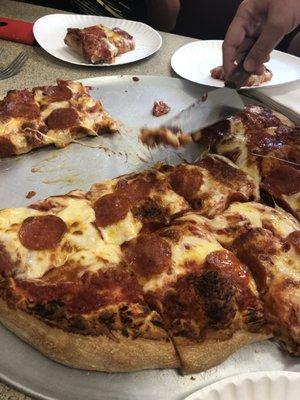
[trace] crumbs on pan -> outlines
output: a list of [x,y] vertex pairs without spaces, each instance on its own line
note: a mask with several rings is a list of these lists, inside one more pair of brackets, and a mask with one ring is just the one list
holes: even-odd
[[36,192],[34,191],[29,191],[26,195],[25,197],[28,199],[30,199],[36,195]]
[[201,98],[201,101],[204,102],[206,101],[208,97],[208,93],[207,92],[203,94]]
[[137,77],[135,75],[133,78],[132,76],[132,80],[135,82],[137,82],[141,79]]

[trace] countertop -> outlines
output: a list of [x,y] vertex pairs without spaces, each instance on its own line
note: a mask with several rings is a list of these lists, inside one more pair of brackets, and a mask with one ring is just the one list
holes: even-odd
[[[151,75],[172,76],[176,75],[171,71],[170,60],[172,55],[176,49],[193,40],[193,39],[161,32],[163,44],[159,52],[147,59],[130,64],[116,67],[104,68],[84,67],[68,64],[53,57],[37,46],[31,46],[0,40],[0,47],[5,51],[3,59],[6,64],[11,60],[22,50],[28,54],[29,59],[19,74],[7,80],[0,81],[0,98],[9,90],[25,88],[43,84],[49,84],[55,82],[56,78],[67,79],[74,79],[110,75]],[[63,11],[9,0],[0,0],[0,16],[15,19],[20,19],[33,22],[44,15],[58,13],[63,13]],[[0,400],[30,400],[30,398],[0,383]],[[0,60],[1,67],[2,60]]]

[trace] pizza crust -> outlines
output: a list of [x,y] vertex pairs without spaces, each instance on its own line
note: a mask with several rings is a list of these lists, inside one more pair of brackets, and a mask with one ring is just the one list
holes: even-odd
[[157,340],[141,338],[133,339],[127,338],[119,334],[114,334],[115,340],[110,337],[104,336],[87,336],[66,332],[60,329],[48,325],[33,316],[26,313],[20,310],[9,308],[4,300],[0,298],[0,322],[7,328],[23,340],[38,350],[46,356],[62,364],[75,368],[90,370],[110,372],[130,372],[139,370],[159,368],[178,368],[181,364],[171,341],[165,340]]
[[175,337],[173,340],[181,361],[181,370],[183,374],[198,373],[209,369],[223,362],[233,353],[243,346],[256,342],[262,341],[270,338],[272,335],[265,333],[253,333],[241,330],[234,333],[230,339],[211,339],[209,338],[205,339],[200,343],[181,337]]

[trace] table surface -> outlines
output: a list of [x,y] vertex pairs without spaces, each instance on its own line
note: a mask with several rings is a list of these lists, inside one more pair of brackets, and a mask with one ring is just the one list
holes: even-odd
[[[170,61],[172,55],[178,48],[187,43],[193,41],[193,39],[181,36],[165,33],[161,33],[163,40],[163,45],[159,52],[149,58],[131,64],[103,68],[87,67],[72,65],[57,59],[47,53],[41,48],[37,46],[31,46],[0,40],[0,48],[5,50],[4,57],[2,56],[0,62],[6,64],[11,60],[22,50],[28,54],[29,58],[21,72],[17,75],[1,82],[0,87],[0,97],[4,95],[9,89],[19,89],[34,86],[38,84],[46,84],[53,83],[57,78],[66,79],[74,79],[110,75],[139,75],[149,75],[176,76],[171,70]],[[7,0],[0,0],[0,15],[4,17],[27,20],[32,22],[45,15],[57,13],[63,13],[63,11]]]
[[[171,56],[178,48],[194,39],[166,33],[161,33],[163,40],[163,45],[159,52],[149,58],[127,65],[104,68],[85,67],[68,64],[53,57],[37,46],[31,46],[0,40],[0,47],[5,51],[3,59],[0,60],[0,67],[2,62],[6,64],[10,61],[22,50],[28,54],[29,59],[21,71],[18,75],[0,82],[0,98],[9,90],[35,86],[37,85],[53,83],[57,78],[66,79],[74,79],[110,75],[148,75],[175,76],[171,69],[170,62]],[[7,0],[0,0],[0,16],[15,19],[20,19],[33,22],[44,15],[58,13],[63,13],[63,11]],[[0,400],[30,400],[30,398],[0,383]]]

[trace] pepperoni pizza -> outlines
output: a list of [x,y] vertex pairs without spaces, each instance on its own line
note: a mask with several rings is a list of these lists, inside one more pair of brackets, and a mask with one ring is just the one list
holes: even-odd
[[118,129],[118,125],[104,109],[100,102],[91,98],[88,92],[88,88],[77,82],[58,80],[57,85],[38,87],[31,90],[15,90],[8,92],[7,96],[0,102],[0,158],[29,152],[33,149],[53,144],[57,147],[65,147],[75,139],[90,135],[94,136],[104,133],[115,133]]
[[[263,83],[267,82],[271,80],[273,76],[273,73],[267,68],[265,66],[263,71],[260,75],[256,74],[251,74],[245,83],[244,86],[249,87],[255,86],[259,86]],[[219,66],[214,68],[210,71],[210,73],[212,78],[219,80],[225,81],[225,77],[224,73],[223,66]]]
[[168,146],[172,147],[176,149],[180,147],[188,144],[192,141],[191,136],[183,132],[181,129],[172,127],[161,127],[157,128],[142,128],[140,132],[139,139],[141,143],[150,148],[153,148],[160,145]]
[[68,28],[67,33],[64,40],[65,44],[73,49],[83,57],[87,61],[94,64],[99,63],[106,63],[110,64],[114,63],[116,57],[127,52],[135,49],[135,42],[133,37],[127,32],[119,28],[115,28],[111,29],[101,24],[80,29],[76,28]]
[[246,344],[273,337],[285,342],[290,352],[298,354],[300,324],[299,315],[299,223],[285,211],[279,211],[250,201],[258,199],[258,187],[256,182],[224,157],[211,155],[194,164],[183,164],[176,167],[158,165],[149,170],[124,176],[93,185],[89,192],[75,191],[63,196],[50,197],[25,208],[5,209],[0,212],[0,322],[50,358],[73,367],[104,371],[129,371],[153,368],[180,368],[184,372],[202,371],[221,362],[238,348]]
[[234,253],[249,269],[256,282],[257,287],[264,305],[266,319],[276,336],[287,348],[291,354],[300,356],[300,227],[298,222],[289,214],[279,209],[274,209],[258,203],[234,203],[221,215],[217,216],[208,222],[210,228],[219,243]]
[[195,141],[208,147],[214,152],[227,157],[237,164],[240,168],[251,176],[260,185],[262,192],[268,194],[268,203],[272,202],[272,197],[280,205],[300,219],[300,130],[294,124],[283,115],[262,106],[251,105],[245,107],[244,111],[228,119],[195,133],[193,137]]

